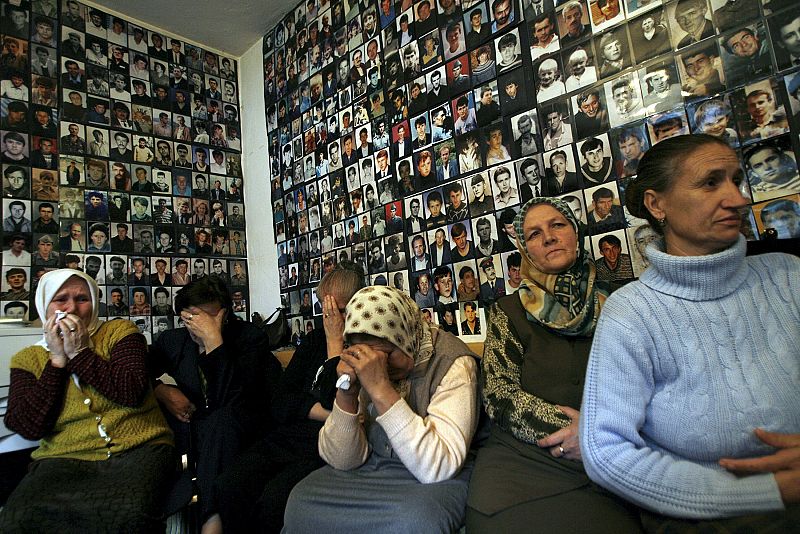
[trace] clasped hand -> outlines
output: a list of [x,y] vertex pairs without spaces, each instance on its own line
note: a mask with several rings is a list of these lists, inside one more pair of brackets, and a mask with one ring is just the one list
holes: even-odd
[[773,473],[779,488],[783,501],[788,504],[800,502],[800,434],[787,434],[767,431],[760,428],[755,430],[756,436],[763,442],[778,450],[774,453],[763,457],[738,459],[724,458],[719,461],[720,465],[727,470],[739,473]]
[[579,440],[579,411],[569,407],[557,405],[557,408],[561,410],[571,420],[569,425],[537,441],[538,446],[544,448],[549,448],[551,456],[558,458],[561,457],[578,462],[582,462]]
[[50,353],[51,366],[62,368],[66,366],[67,361],[72,359],[89,345],[89,334],[82,321],[77,315],[69,314],[63,317],[60,321],[56,322],[56,315],[54,314],[46,320],[43,326],[45,337]]
[[366,390],[377,409],[379,414],[383,413],[398,400],[399,396],[392,385],[389,378],[387,365],[388,355],[384,352],[376,350],[365,344],[356,344],[343,351],[337,369],[338,375],[347,374],[351,377],[350,388],[346,391],[338,390],[337,396],[342,408],[352,413],[356,412],[358,408],[358,396],[361,386]]

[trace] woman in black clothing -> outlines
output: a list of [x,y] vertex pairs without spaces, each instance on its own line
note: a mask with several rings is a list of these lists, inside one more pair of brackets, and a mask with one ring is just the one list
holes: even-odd
[[265,437],[241,455],[235,464],[218,478],[216,486],[216,498],[225,532],[281,532],[286,501],[293,487],[310,473],[324,465],[317,452],[318,433],[331,410],[336,390],[336,366],[343,348],[343,311],[353,294],[364,286],[364,273],[358,265],[345,260],[322,278],[317,290],[323,309],[324,330],[317,328],[304,338],[284,372],[271,404],[274,426]]

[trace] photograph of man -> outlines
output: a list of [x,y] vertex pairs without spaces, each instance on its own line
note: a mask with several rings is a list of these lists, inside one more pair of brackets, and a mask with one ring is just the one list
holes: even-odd
[[473,301],[478,299],[480,291],[479,282],[477,277],[473,268],[474,262],[470,261],[454,266],[459,278],[457,290],[457,296],[459,301]]
[[29,266],[31,263],[31,254],[28,252],[27,247],[28,238],[22,234],[12,234],[8,239],[8,246],[10,247],[2,252],[2,264],[6,266],[10,265],[21,266]]
[[426,271],[432,267],[431,258],[429,254],[426,250],[427,246],[423,234],[417,234],[411,238],[410,242],[412,254],[410,267],[413,272]]
[[444,224],[446,221],[446,216],[443,210],[443,202],[440,190],[434,190],[429,192],[425,196],[425,200],[427,207],[427,220],[426,227],[429,229]]
[[433,273],[434,288],[439,297],[436,299],[435,308],[439,311],[443,311],[446,309],[454,309],[457,300],[454,294],[454,287],[453,276],[450,268],[446,266],[440,266],[435,269]]
[[761,226],[764,230],[769,229],[775,230],[778,239],[800,238],[800,203],[798,203],[798,196],[775,200],[759,206],[754,207],[754,211],[760,207],[759,215]]
[[613,181],[615,177],[612,173],[613,168],[611,154],[611,150],[608,144],[608,138],[606,133],[601,136],[589,138],[578,144],[578,149],[581,165],[580,169],[583,179],[585,187],[590,187],[596,185],[605,183],[609,181]]
[[451,250],[451,257],[454,262],[458,262],[467,259],[475,259],[474,247],[469,235],[470,229],[461,222],[458,222],[450,226],[450,236],[452,241],[455,245]]
[[444,187],[443,191],[447,201],[447,211],[446,222],[451,223],[466,219],[469,215],[466,199],[466,195],[461,183],[457,181]]
[[28,135],[10,131],[3,134],[3,149],[0,157],[3,162],[19,165],[29,165],[28,148]]
[[490,44],[484,44],[475,50],[471,51],[469,55],[471,63],[472,79],[473,85],[478,86],[496,77],[496,64],[494,60],[494,47]]
[[15,301],[6,303],[3,307],[3,316],[9,318],[25,320],[29,319],[28,318],[28,311],[29,307],[26,303],[19,301]]
[[416,196],[406,200],[407,206],[407,216],[405,220],[405,230],[408,235],[422,231],[425,227],[425,222],[424,217],[420,215],[421,207],[421,196]]
[[683,109],[679,109],[674,111],[653,115],[646,120],[653,145],[667,138],[688,134],[689,130],[687,118]]
[[432,287],[430,274],[427,272],[421,272],[416,278],[415,283],[414,300],[420,308],[430,308],[436,306],[437,296]]
[[770,19],[770,33],[772,37],[773,47],[778,67],[778,70],[784,70],[791,67],[800,65],[800,10],[796,8],[785,13],[781,16]]
[[431,111],[432,135],[432,141],[435,143],[452,138],[454,131],[454,123],[449,111],[449,108],[446,104],[440,107]]
[[[614,234],[606,234],[597,241],[597,248],[594,254],[596,267],[596,275],[598,280],[605,281],[612,281],[627,280],[633,278],[633,273],[630,255],[624,252],[622,248],[622,242],[618,236]],[[624,237],[624,232],[617,232]]]
[[571,125],[564,120],[569,120],[569,115],[566,111],[561,103],[558,103],[542,108],[542,115],[544,119],[543,144],[544,150],[550,150],[573,142],[573,138]]
[[786,136],[777,139],[760,143],[750,148],[744,152],[744,160],[754,201],[762,201],[794,193],[800,191],[800,177],[795,157],[789,140]]
[[468,90],[470,86],[469,63],[466,55],[456,59],[455,59],[447,65],[448,84],[451,94],[459,94]]
[[59,250],[62,252],[80,252],[85,250],[85,243],[83,235],[83,223],[77,221],[73,221],[63,225],[62,235],[59,240]]
[[454,126],[456,135],[461,135],[477,128],[477,120],[471,92],[457,98],[453,104],[456,120]]
[[369,259],[368,263],[369,271],[372,274],[383,272],[387,270],[386,259],[382,249],[382,243],[380,239],[370,242],[369,247]]
[[32,265],[39,267],[58,267],[58,254],[53,251],[54,241],[50,235],[41,235],[37,241],[37,249],[32,256]]
[[511,118],[512,129],[514,140],[512,147],[512,153],[515,158],[531,155],[538,152],[538,147],[536,139],[536,110],[532,110],[528,112]]
[[726,83],[730,86],[738,85],[754,79],[771,74],[773,70],[770,52],[770,44],[767,38],[765,25],[761,22],[750,26],[745,26],[724,37],[719,38],[721,48],[724,52],[723,61]]
[[401,49],[400,54],[402,62],[403,75],[406,80],[410,80],[418,76],[421,72],[420,57],[417,41],[412,41]]
[[609,109],[609,118],[612,127],[620,126],[633,121],[643,116],[644,112],[638,76],[634,71],[613,80],[606,82],[604,85],[607,100],[613,102]]
[[671,17],[677,24],[681,31],[673,31],[672,34],[673,43],[675,48],[682,48],[696,43],[715,34],[715,30],[711,20],[707,0],[678,0],[671,9]]
[[576,47],[563,53],[563,59],[568,76],[565,82],[566,91],[569,92],[582,88],[597,81],[597,74],[593,59],[591,56],[591,46],[587,43]]
[[646,224],[630,228],[626,230],[628,242],[632,244],[631,255],[633,270],[635,276],[641,276],[642,272],[649,267],[650,263],[645,252],[648,245],[652,242],[660,239],[659,235],[649,224]]
[[483,307],[488,307],[496,300],[506,294],[505,281],[497,276],[495,262],[493,257],[486,257],[479,262],[480,276],[482,281],[480,285],[480,302]]
[[607,186],[602,186],[592,190],[588,188],[585,192],[587,204],[591,193],[592,207],[588,214],[588,235],[596,235],[627,227],[627,225],[623,208],[617,203],[615,203],[616,196],[616,184],[610,184]]
[[556,97],[562,95],[566,92],[565,84],[562,80],[562,70],[558,62],[558,55],[545,59],[534,68],[537,73],[536,96],[537,102],[541,103]]
[[[2,287],[3,292],[0,295],[0,299],[8,301],[27,301],[30,297],[30,293],[28,283],[28,268],[13,267],[5,271],[4,280]],[[52,266],[57,266],[57,262]]]
[[522,58],[519,40],[519,29],[517,28],[496,39],[496,57],[498,58],[497,67],[498,74],[501,74],[519,66],[522,64]]
[[720,92],[725,88],[722,75],[722,63],[717,44],[713,41],[682,53],[679,57],[679,64],[681,68],[682,88],[685,94],[697,97],[709,96]]
[[544,160],[546,163],[545,177],[542,189],[543,196],[556,196],[579,189],[581,185],[580,179],[575,170],[573,155],[570,146],[565,149],[558,149],[544,155]]
[[730,127],[733,113],[731,107],[728,102],[728,96],[726,95],[720,97],[704,101],[698,105],[688,107],[688,116],[692,125],[692,132],[696,134],[704,133],[719,138],[728,143],[731,147],[735,148],[739,146],[739,142],[738,135],[734,128]]
[[[556,34],[555,13],[548,11],[549,12],[539,14],[531,19],[526,18],[526,20],[531,20],[530,25],[531,42],[530,49],[531,57],[532,61],[536,61],[539,57],[550,54],[559,50],[560,46],[559,36]],[[541,5],[543,1],[539,0],[538,4]]]
[[495,193],[494,200],[495,209],[499,210],[509,206],[519,204],[520,200],[517,188],[515,187],[516,181],[513,176],[513,169],[505,165],[496,168],[490,171],[493,180]]
[[30,184],[28,178],[28,169],[17,165],[5,165],[3,171],[3,196],[15,198],[30,197]]
[[151,307],[149,303],[148,290],[143,287],[135,287],[130,289],[132,305],[129,308],[130,316],[151,315]]
[[30,205],[29,201],[12,200],[14,201],[4,201],[4,213],[8,215],[3,219],[3,231],[11,233],[31,233],[31,220],[25,215]]
[[784,77],[784,82],[786,86],[789,97],[791,112],[792,110],[792,119],[796,125],[800,125],[800,72],[795,72],[794,74]]
[[643,103],[645,115],[667,111],[682,103],[681,86],[676,68],[673,61],[662,64],[656,64],[640,70],[638,73],[641,80],[641,85],[643,96]]
[[612,131],[612,145],[615,151],[616,166],[616,172],[620,177],[636,175],[639,161],[649,147],[648,139],[642,124],[640,124]]
[[588,12],[585,1],[581,0],[572,0],[567,2],[558,14],[560,39],[562,46],[569,46],[578,42],[591,35]]
[[481,335],[481,329],[480,320],[477,313],[477,306],[475,302],[468,301],[463,304],[462,309],[462,315],[465,319],[461,323],[461,331],[462,335]]
[[501,252],[501,246],[498,240],[495,238],[497,234],[494,227],[493,218],[487,217],[481,217],[473,222],[474,227],[474,231],[478,238],[475,244],[476,254],[477,259],[493,255]]
[[776,94],[775,89],[768,79],[755,84],[749,85],[735,92],[733,96],[741,101],[741,95],[746,94],[744,101],[747,114],[740,114],[738,124],[738,130],[744,141],[756,139],[764,139],[789,132],[788,120],[783,103],[776,102]]
[[[670,46],[667,28],[662,22],[664,13],[663,9],[654,10],[630,22],[629,27],[632,45],[632,50],[638,64],[670,50]],[[741,4],[741,0],[737,5]]]
[[489,38],[492,32],[488,19],[485,3],[479,3],[474,5],[471,9],[465,10],[464,17],[464,26],[468,28],[465,39],[467,49],[472,50],[476,48]]
[[598,56],[600,78],[606,78],[618,73],[631,65],[631,61],[627,37],[624,26],[602,34],[599,38],[595,38],[595,46]]

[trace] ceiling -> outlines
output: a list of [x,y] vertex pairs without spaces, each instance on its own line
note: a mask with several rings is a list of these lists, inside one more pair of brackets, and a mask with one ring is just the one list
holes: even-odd
[[276,24],[284,13],[298,2],[294,1],[288,3],[276,0],[173,0],[168,2],[163,0],[97,0],[92,3],[116,12],[124,17],[136,19],[148,25],[156,27],[186,39],[206,48],[211,48],[235,57],[241,56],[258,41],[270,28]]

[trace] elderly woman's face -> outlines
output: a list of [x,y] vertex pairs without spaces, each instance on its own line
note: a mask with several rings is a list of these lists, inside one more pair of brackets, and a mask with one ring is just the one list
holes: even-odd
[[699,147],[685,157],[669,190],[661,194],[648,189],[645,193],[645,205],[657,219],[666,218],[664,233],[668,253],[683,256],[706,255],[724,250],[738,240],[741,221],[740,210],[750,203],[741,193],[739,187],[744,177],[736,153],[726,146],[714,144]]
[[573,226],[561,212],[547,204],[538,204],[529,209],[525,216],[523,223],[523,237],[526,249],[536,266],[543,272],[547,274],[557,274],[563,272],[573,265],[577,258],[577,235]]
[[372,336],[350,335],[351,345],[360,344],[366,345],[373,350],[386,356],[387,360],[387,371],[389,379],[393,381],[401,380],[407,377],[414,368],[414,361],[412,357],[406,354],[399,348],[391,342]]
[[59,289],[53,297],[46,311],[46,318],[49,319],[57,310],[76,315],[80,318],[84,325],[88,326],[92,316],[92,297],[87,282],[77,276],[73,276],[68,279]]

